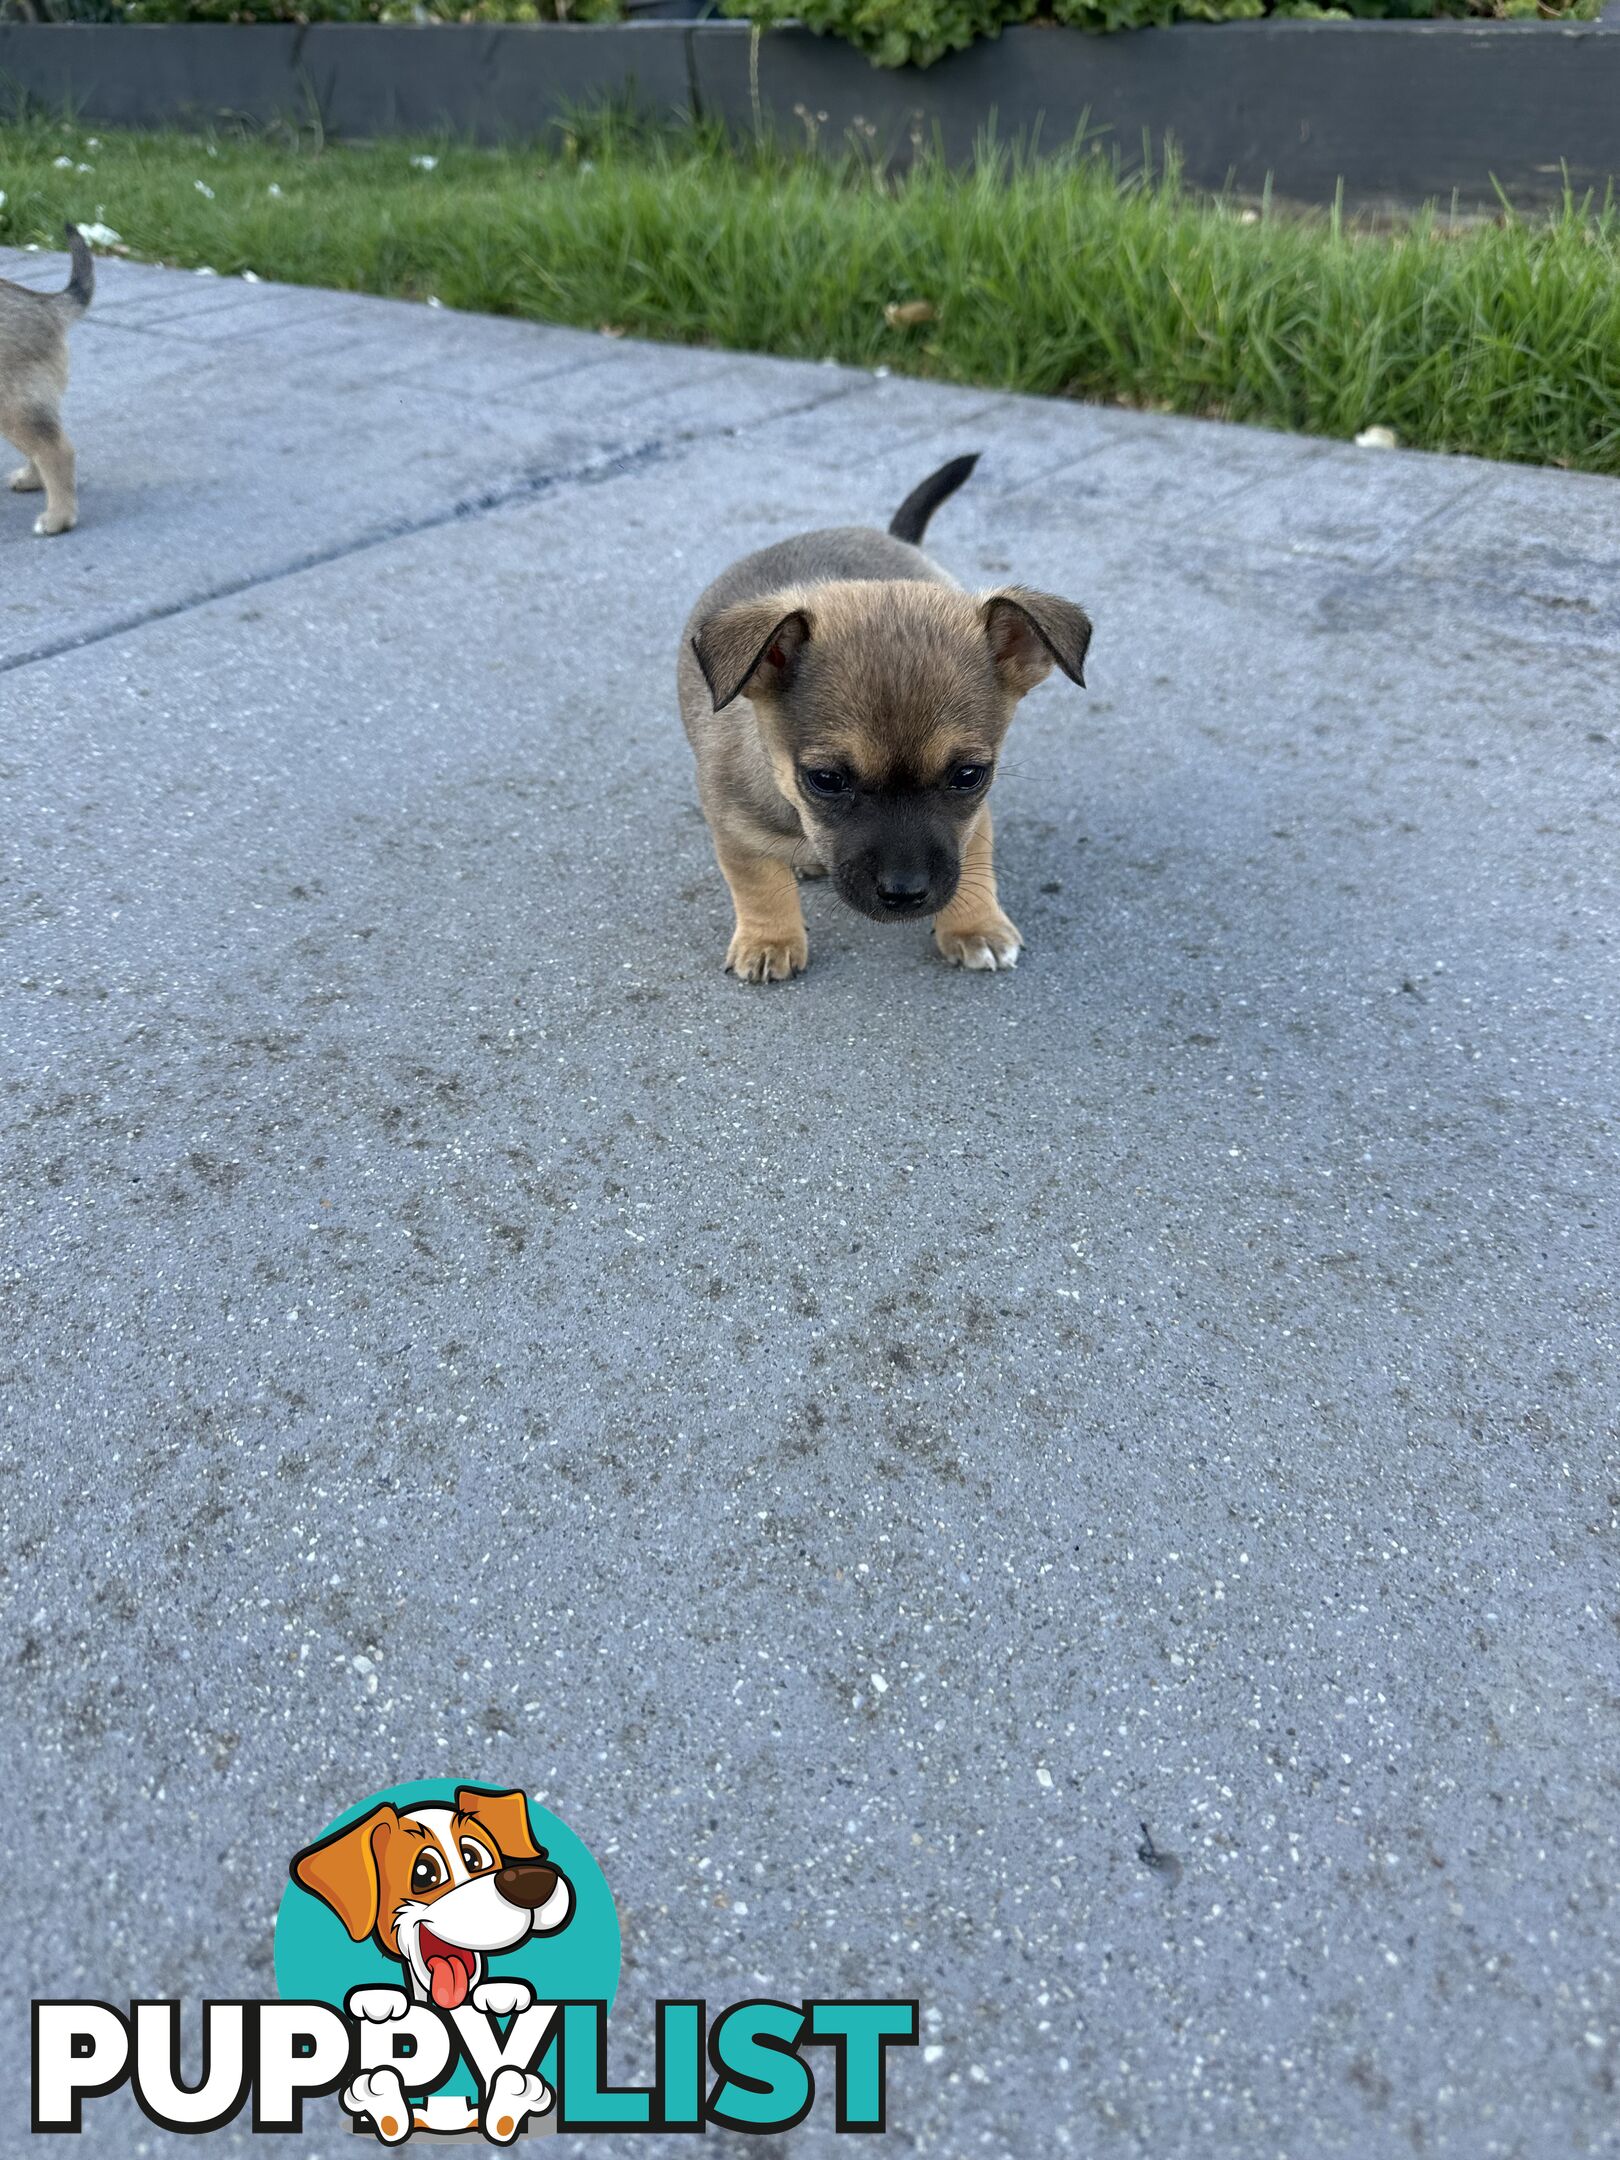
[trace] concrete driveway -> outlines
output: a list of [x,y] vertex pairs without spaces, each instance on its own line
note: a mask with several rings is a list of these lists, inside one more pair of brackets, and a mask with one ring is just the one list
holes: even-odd
[[[8,2103],[20,2151],[29,1997],[263,1993],[287,1858],[346,1803],[413,1775],[523,1784],[566,1817],[602,1859],[625,1927],[614,2071],[646,2077],[657,1996],[919,1995],[926,2046],[894,2061],[888,2143],[900,2153],[1173,2160],[1562,2160],[1619,2146],[1620,1466],[1616,1446],[1616,814],[1620,751],[1620,485],[901,382],[112,264],[75,348],[82,528],[36,542],[32,499],[0,496],[4,1207]],[[975,448],[984,464],[930,536],[964,581],[1044,584],[1093,611],[1089,694],[1051,683],[1023,709],[997,790],[1004,896],[1029,945],[1015,975],[969,978],[811,891],[809,976],[760,991],[721,974],[728,920],[673,703],[674,644],[690,599],[733,554],[812,523],[879,521],[934,463]],[[178,2153],[120,2100],[39,2152]],[[823,2107],[774,2150],[842,2151]],[[327,2107],[301,2151],[352,2150]]]

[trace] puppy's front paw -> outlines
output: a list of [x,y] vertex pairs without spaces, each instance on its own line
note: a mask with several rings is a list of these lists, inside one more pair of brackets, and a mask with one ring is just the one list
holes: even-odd
[[42,491],[44,483],[35,466],[30,462],[15,470],[9,476],[8,484],[13,491],[22,492]]
[[536,2074],[523,2072],[511,2067],[502,2067],[492,2080],[483,2111],[481,2129],[485,2139],[502,2145],[515,2140],[527,2117],[544,2115],[554,2102],[551,2090]]
[[33,529],[36,536],[51,536],[72,530],[76,523],[76,513],[56,512],[45,511],[36,519]]
[[515,2014],[529,2007],[535,2001],[534,1990],[526,1980],[514,1978],[484,1980],[471,1991],[471,2002],[477,2011],[496,2016]]
[[408,1994],[402,1989],[384,1986],[371,1986],[352,1989],[346,1999],[346,2008],[351,2016],[367,2021],[382,2023],[402,2019],[408,2012],[410,2006]]
[[385,2067],[356,2077],[340,2094],[340,2104],[353,2117],[370,2119],[384,2143],[400,2143],[409,2135],[413,2125],[412,2113],[406,2101],[402,2080],[397,2069]]
[[808,938],[802,926],[792,932],[779,929],[760,930],[739,925],[731,938],[725,963],[727,970],[748,982],[786,981],[808,965]]
[[949,964],[976,971],[995,971],[1016,967],[1023,940],[1016,926],[998,910],[995,914],[966,926],[946,926],[943,919],[935,926],[935,940],[941,954]]

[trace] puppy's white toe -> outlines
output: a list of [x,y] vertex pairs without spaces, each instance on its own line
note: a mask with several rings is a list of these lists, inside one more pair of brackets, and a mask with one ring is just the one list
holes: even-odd
[[941,954],[950,964],[974,971],[996,971],[1016,967],[1022,942],[1019,932],[1009,920],[1004,919],[974,932],[958,932],[936,929],[936,943]]
[[42,512],[35,522],[33,529],[35,536],[52,536],[71,530],[76,523],[76,516],[58,515],[54,517],[48,512]]

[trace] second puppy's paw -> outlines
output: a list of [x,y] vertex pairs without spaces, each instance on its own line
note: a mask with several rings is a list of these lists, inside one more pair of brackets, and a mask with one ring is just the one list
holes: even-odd
[[33,464],[29,463],[13,471],[9,476],[8,485],[14,492],[34,492],[43,490],[44,482]]
[[1021,935],[1009,918],[997,911],[994,915],[967,926],[947,928],[943,922],[936,924],[935,940],[940,953],[950,964],[974,971],[1006,970],[1016,966],[1022,943]]
[[739,925],[731,939],[725,962],[726,969],[748,982],[786,981],[806,968],[808,963],[808,938],[802,926],[795,931],[753,929]]

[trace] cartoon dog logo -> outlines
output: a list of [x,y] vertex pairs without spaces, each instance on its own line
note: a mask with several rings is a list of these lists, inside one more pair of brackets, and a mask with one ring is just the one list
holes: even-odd
[[[529,2006],[534,1993],[524,1979],[489,1979],[488,1960],[537,1934],[553,1934],[567,1925],[575,1904],[571,1883],[533,1838],[523,1793],[460,1786],[451,1805],[433,1801],[398,1809],[389,1802],[298,1853],[290,1864],[293,1879],[334,1911],[355,1943],[370,1938],[401,1966],[408,1988],[376,1987],[353,1990],[348,2005],[360,2017],[382,2021],[402,2017],[412,1999],[451,2014],[470,2000],[474,2009],[502,2017]],[[412,2125],[398,2072],[385,2070],[357,2080],[341,2097],[348,2113],[369,2116],[390,2143]],[[414,2115],[414,2127],[433,2130],[472,2129],[478,2116],[467,2101],[434,2097]],[[545,2113],[553,2096],[538,2077],[528,2076],[508,2097],[517,2115]]]

